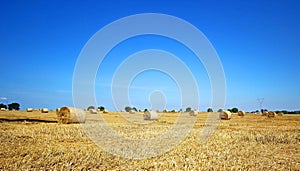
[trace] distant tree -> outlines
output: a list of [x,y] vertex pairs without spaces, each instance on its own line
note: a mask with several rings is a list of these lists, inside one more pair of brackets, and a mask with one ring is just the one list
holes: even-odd
[[232,114],[233,113],[237,113],[238,112],[238,108],[235,107],[231,109]]
[[186,112],[190,112],[191,111],[191,107],[187,107],[186,110]]
[[223,112],[223,109],[220,109],[216,112]]
[[130,112],[128,111],[132,110],[132,108],[128,106],[126,106],[125,109],[126,112]]
[[232,109],[227,109],[227,111],[232,112]]
[[144,112],[148,111],[148,109],[144,109]]
[[20,104],[18,103],[10,103],[12,104],[8,104],[8,109],[11,110],[20,110]]
[[93,106],[89,106],[87,109],[87,110],[94,109],[96,108]]
[[0,104],[0,108],[3,108],[7,109],[7,105],[3,104]]
[[97,108],[101,111],[104,111],[105,109],[105,107],[101,106]]
[[131,109],[137,112],[138,111],[136,107],[134,107]]
[[212,108],[208,108],[207,111],[208,112],[213,112],[213,109]]
[[261,113],[267,112],[269,110],[265,109],[261,109]]

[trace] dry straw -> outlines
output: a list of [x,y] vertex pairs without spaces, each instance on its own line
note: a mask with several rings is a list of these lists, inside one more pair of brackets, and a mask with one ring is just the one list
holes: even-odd
[[144,118],[144,120],[157,120],[158,119],[158,115],[157,112],[156,112],[152,110],[148,111],[149,110],[145,111],[143,116]]
[[136,113],[135,110],[131,110],[130,109],[129,114],[135,114]]
[[268,116],[268,113],[270,112],[264,111],[262,114],[262,116]]
[[189,113],[190,116],[197,116],[198,115],[198,111],[196,110],[191,110]]
[[280,116],[283,116],[283,112],[280,112],[276,115]]
[[6,109],[5,108],[1,108],[0,110],[2,111],[6,111]]
[[271,111],[267,113],[269,114],[266,116],[271,117],[276,117],[277,115],[275,112]]
[[245,116],[246,112],[245,114],[245,111],[241,110],[238,112],[238,116]]
[[109,113],[109,112],[106,108],[105,110],[104,108],[103,113]]
[[231,115],[232,115],[230,111],[224,111],[220,112],[220,113],[219,117],[220,115],[220,119],[229,120],[231,119]]
[[41,111],[43,113],[48,113],[49,112],[48,108],[42,108]]
[[26,111],[28,112],[32,112],[33,110],[33,108],[27,108]]
[[162,111],[165,113],[167,113],[170,112],[166,109]]
[[57,119],[58,123],[66,124],[71,123],[85,123],[86,119],[86,113],[81,109],[70,107],[63,107],[58,111],[56,113],[57,115]]
[[97,110],[95,109],[91,109],[88,111],[92,114],[97,114]]

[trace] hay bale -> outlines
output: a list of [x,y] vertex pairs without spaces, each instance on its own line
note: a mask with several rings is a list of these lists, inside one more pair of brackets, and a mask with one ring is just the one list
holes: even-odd
[[283,112],[278,112],[277,116],[278,115],[279,116],[283,116]]
[[149,111],[148,109],[147,111],[145,111],[143,116],[144,118],[144,120],[157,120],[158,119],[158,115],[157,112],[156,112],[152,110]]
[[135,114],[137,112],[135,110],[131,110],[130,109],[129,114]]
[[177,110],[173,110],[170,112],[174,113],[178,113],[178,111]]
[[245,114],[245,111],[241,110],[238,112],[238,116],[245,116],[246,112]]
[[48,108],[42,108],[41,111],[43,113],[48,113],[49,112]]
[[160,110],[156,110],[157,113],[160,113]]
[[33,108],[27,108],[26,111],[28,112],[32,112],[33,110]]
[[61,108],[56,108],[56,114],[60,109]]
[[141,112],[139,113],[143,112],[141,109],[137,112]]
[[262,116],[268,116],[268,111],[264,111],[262,114]]
[[220,119],[229,120],[231,119],[231,115],[232,115],[230,111],[224,111],[220,112],[220,113],[219,117],[220,115]]
[[189,113],[190,116],[198,116],[198,111],[196,110],[191,110]]
[[109,113],[109,112],[106,108],[105,110],[104,108],[103,113]]
[[271,111],[267,113],[269,114],[266,116],[271,117],[276,117],[277,115],[275,112]]
[[6,109],[5,108],[1,108],[0,110],[2,111],[6,111]]
[[86,113],[81,109],[70,107],[63,107],[56,113],[57,115],[57,119],[58,123],[64,124],[73,123],[85,123],[86,119]]
[[162,111],[165,113],[167,113],[170,112],[166,109]]
[[88,111],[92,114],[97,114],[97,110],[95,109],[91,109]]

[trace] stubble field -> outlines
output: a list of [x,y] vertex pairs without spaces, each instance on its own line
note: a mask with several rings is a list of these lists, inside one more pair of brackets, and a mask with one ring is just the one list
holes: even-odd
[[[200,113],[190,133],[182,142],[168,152],[158,156],[145,159],[135,159],[125,158],[111,154],[95,144],[87,135],[80,124],[69,124],[65,125],[55,123],[56,117],[55,112],[51,112],[47,114],[41,114],[38,110],[30,113],[22,111],[0,111],[0,170],[300,170],[300,115],[284,115],[283,117],[269,118],[260,115],[246,114],[243,118],[234,114],[231,120],[221,120],[215,132],[203,143],[199,144],[199,138],[207,117],[209,113]],[[155,137],[167,131],[176,121],[178,114],[172,113],[164,113],[160,114],[159,120],[155,121],[150,124],[134,124],[127,121],[117,112],[104,114],[87,114],[87,122],[93,122],[97,123],[97,118],[101,115],[111,128],[128,138],[135,139],[146,139]],[[142,114],[133,114],[138,118],[142,118]],[[109,142],[113,145],[118,139]]]

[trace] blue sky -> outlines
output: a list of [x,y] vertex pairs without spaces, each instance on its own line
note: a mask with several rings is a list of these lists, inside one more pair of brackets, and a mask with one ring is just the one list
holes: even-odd
[[[22,110],[28,107],[40,108],[45,107],[54,108],[66,105],[72,105],[72,85],[73,73],[76,61],[84,45],[99,29],[116,20],[127,16],[142,13],[160,13],[172,15],[183,19],[194,25],[206,35],[218,53],[224,69],[227,87],[226,108],[236,107],[251,111],[258,109],[257,97],[264,97],[263,107],[272,110],[298,110],[300,98],[299,88],[300,40],[300,2],[296,0],[260,1],[256,0],[246,1],[231,0],[227,1],[181,1],[177,0],[151,1],[132,0],[128,1],[74,1],[70,2],[52,1],[7,1],[1,1],[0,10],[0,50],[1,68],[0,97],[6,97],[9,102],[20,102]],[[102,105],[112,110],[114,109],[110,92],[110,82],[116,68],[127,56],[137,51],[149,48],[158,48],[173,52],[190,68],[199,86],[200,98],[199,110],[205,110],[210,106],[211,94],[209,79],[202,64],[186,49],[169,40],[155,36],[149,37],[145,36],[131,39],[120,44],[108,54],[101,65],[96,78],[96,93],[98,105]],[[140,73],[132,82],[129,93],[132,100],[132,105],[142,109],[152,107],[149,103],[149,97],[153,91],[159,89],[164,93],[167,102],[166,107],[171,109],[180,107],[180,92],[174,81],[166,75],[155,71]],[[149,83],[154,79],[159,80],[157,84]]]

